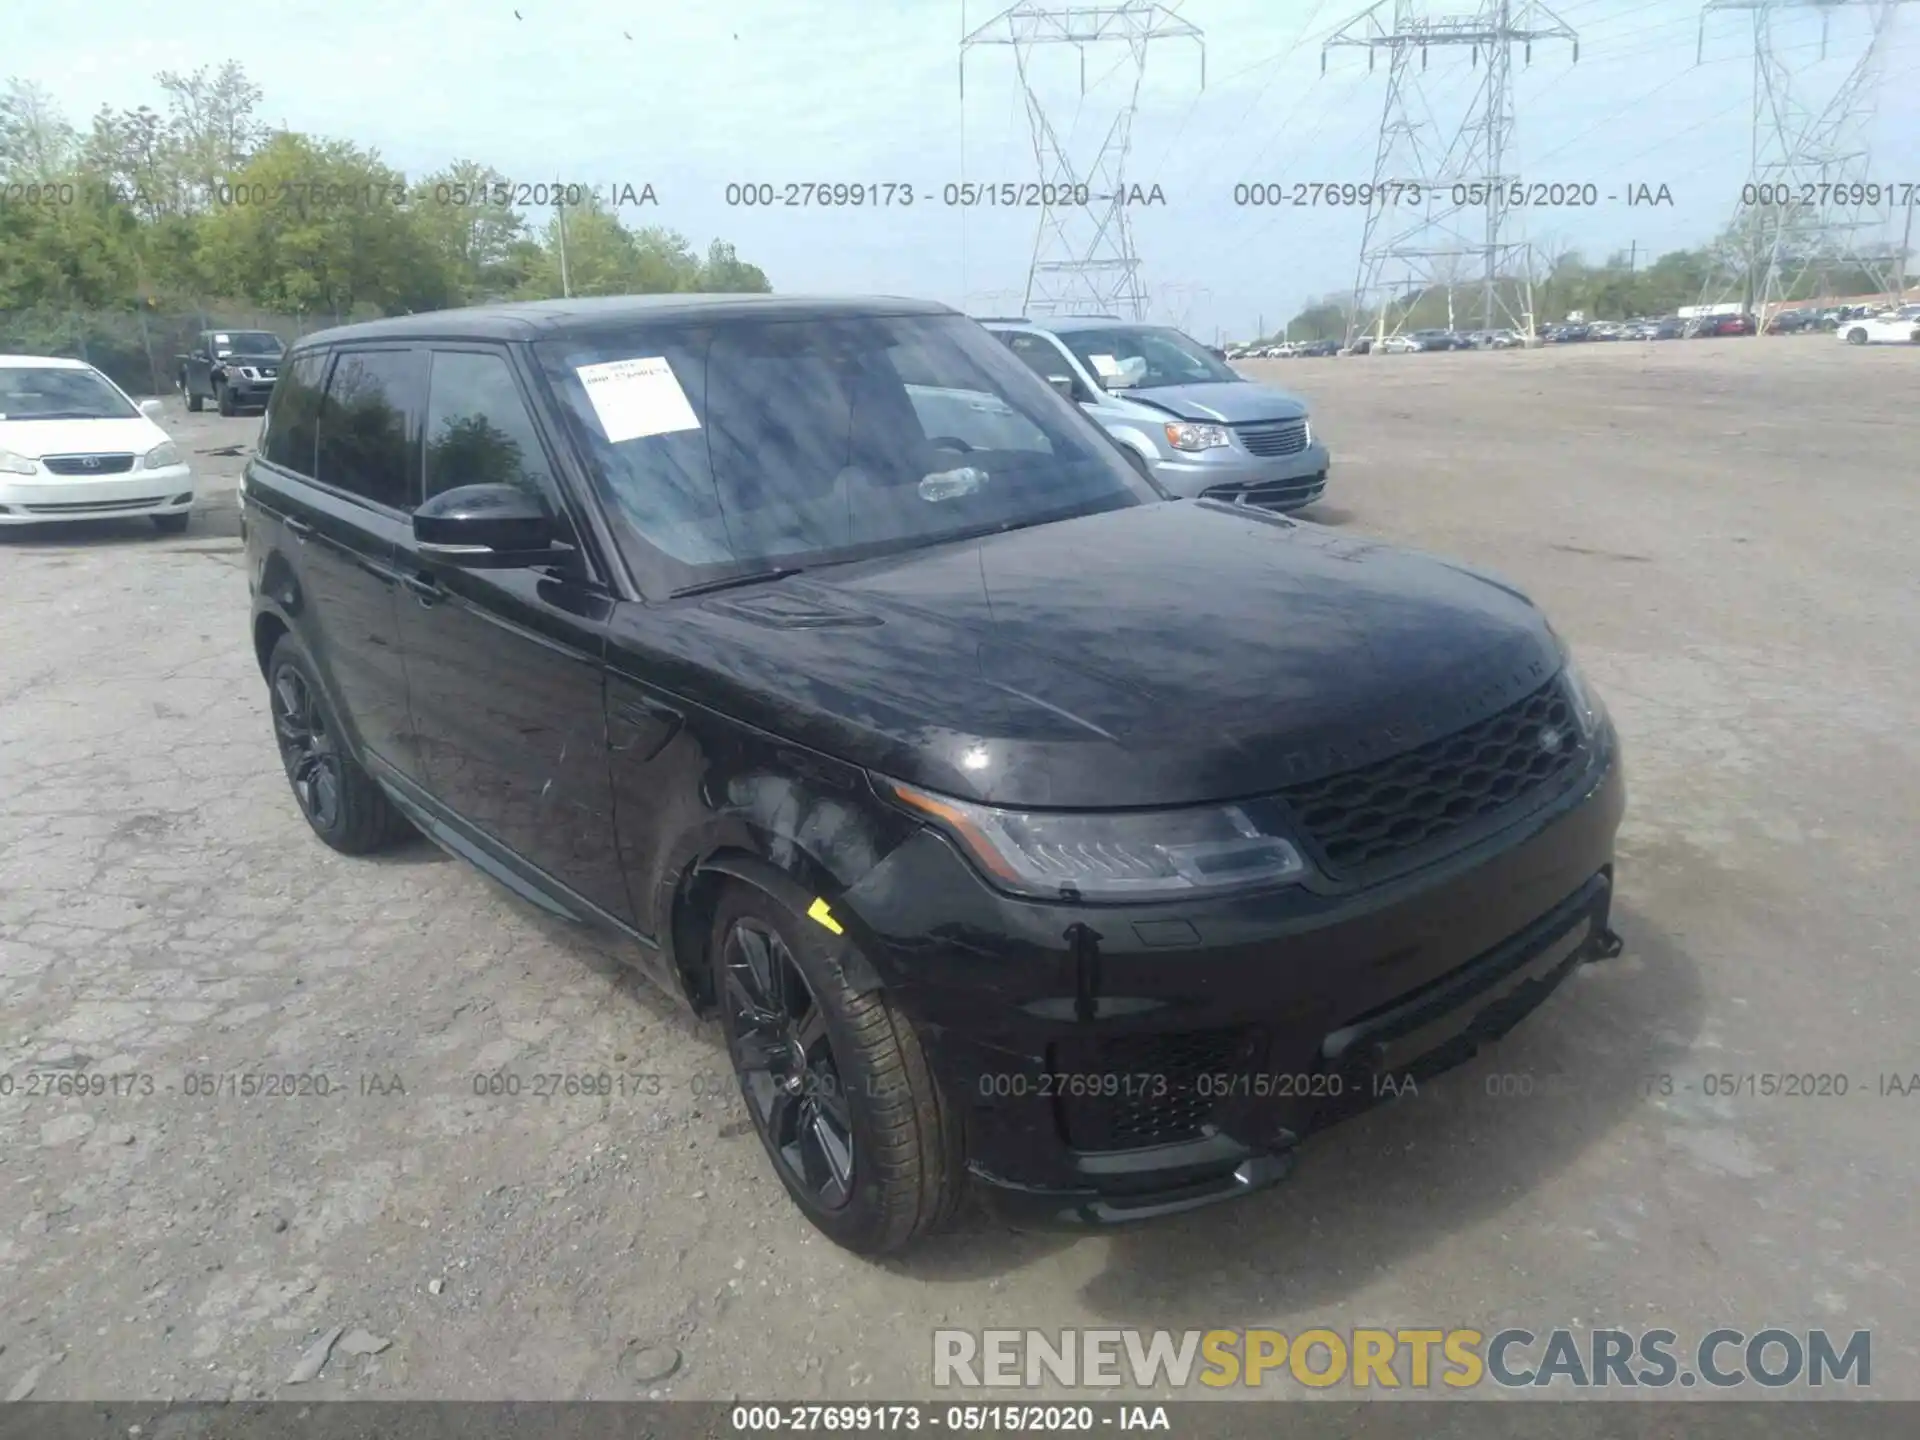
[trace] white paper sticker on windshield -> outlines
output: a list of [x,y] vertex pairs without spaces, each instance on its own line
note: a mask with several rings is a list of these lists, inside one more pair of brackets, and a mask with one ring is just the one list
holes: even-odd
[[700,423],[665,357],[646,357],[575,367],[608,440],[614,442],[700,428]]
[[1118,376],[1121,372],[1121,367],[1113,355],[1103,354],[1094,354],[1089,356],[1089,360],[1098,375],[1102,377],[1109,377]]
[[213,340],[217,343],[230,343],[231,338],[229,334],[225,333],[214,333]]

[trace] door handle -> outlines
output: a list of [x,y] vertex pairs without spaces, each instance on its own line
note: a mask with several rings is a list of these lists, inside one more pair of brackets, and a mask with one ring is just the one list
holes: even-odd
[[446,592],[436,579],[425,573],[403,575],[403,582],[423,607],[430,607],[445,597]]
[[284,522],[287,529],[295,538],[299,542],[303,544],[309,539],[313,532],[313,528],[310,524],[295,517],[288,516]]

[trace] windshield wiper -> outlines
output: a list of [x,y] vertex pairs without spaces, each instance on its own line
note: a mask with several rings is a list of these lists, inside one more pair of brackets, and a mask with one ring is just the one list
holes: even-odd
[[805,566],[778,567],[732,575],[695,583],[674,589],[670,593],[670,598],[678,598],[780,579],[803,573]]

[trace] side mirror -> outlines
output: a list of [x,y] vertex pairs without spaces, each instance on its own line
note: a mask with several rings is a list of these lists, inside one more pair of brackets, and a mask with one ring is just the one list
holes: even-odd
[[1061,395],[1071,401],[1077,400],[1077,387],[1074,378],[1069,375],[1049,375],[1047,379],[1051,386]]
[[158,398],[151,397],[138,401],[138,408],[141,414],[152,419],[158,419],[164,412],[164,403]]
[[496,483],[461,486],[436,495],[417,508],[412,519],[413,535],[422,558],[457,568],[486,569],[524,568],[556,560],[557,526],[538,497],[517,486]]

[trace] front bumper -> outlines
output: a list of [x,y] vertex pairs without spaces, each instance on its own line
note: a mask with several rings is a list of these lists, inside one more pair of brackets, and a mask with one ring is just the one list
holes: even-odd
[[250,379],[230,374],[226,378],[225,384],[236,405],[245,407],[264,406],[269,402],[276,383],[275,379]]
[[194,482],[189,465],[181,464],[150,470],[139,470],[97,479],[41,474],[34,476],[0,475],[0,526],[111,518],[130,515],[172,514],[190,510],[194,496]]
[[1199,453],[1193,457],[1157,458],[1153,475],[1168,489],[1185,498],[1209,496],[1281,511],[1297,509],[1318,499],[1325,490],[1331,454],[1322,442],[1312,439],[1304,448],[1290,455],[1263,457],[1252,455],[1236,445]]
[[1252,1192],[1283,1179],[1303,1138],[1464,1060],[1515,1024],[1580,963],[1618,950],[1610,925],[1613,837],[1624,809],[1624,786],[1610,734],[1589,769],[1562,796],[1474,846],[1372,888],[1343,889],[1326,882],[1194,905],[1070,907],[1011,899],[985,885],[944,840],[928,831],[903,845],[845,896],[860,942],[915,1025],[949,1101],[964,1117],[969,1168],[989,1206],[1023,1223],[1100,1225],[1152,1218]]

